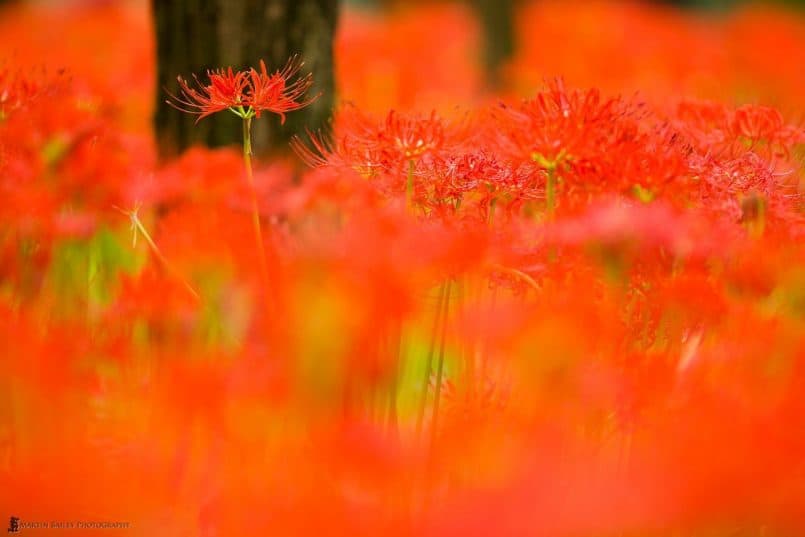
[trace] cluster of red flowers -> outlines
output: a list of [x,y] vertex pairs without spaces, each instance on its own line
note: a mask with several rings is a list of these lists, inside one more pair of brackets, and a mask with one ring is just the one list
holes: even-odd
[[[398,110],[377,114],[378,103],[345,105],[336,111],[332,131],[294,140],[294,149],[310,167],[298,182],[285,162],[262,163],[251,186],[243,181],[243,162],[236,151],[196,149],[157,166],[147,135],[126,133],[126,116],[101,89],[89,90],[77,75],[0,69],[0,481],[0,516],[30,521],[78,520],[131,523],[109,534],[326,535],[787,536],[805,533],[805,254],[804,129],[798,117],[758,103],[739,106],[691,98],[649,99],[549,79],[532,95],[445,113]],[[309,83],[292,65],[284,70],[215,71],[196,87],[183,85],[183,107],[201,116],[226,110],[283,113],[304,106]],[[255,246],[251,197],[265,232]],[[619,5],[596,8],[609,17],[626,9]]]

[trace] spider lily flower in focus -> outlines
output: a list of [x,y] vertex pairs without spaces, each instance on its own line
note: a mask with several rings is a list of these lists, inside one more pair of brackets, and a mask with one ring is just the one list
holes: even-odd
[[165,102],[183,112],[199,115],[197,121],[215,113],[229,109],[241,117],[245,114],[243,107],[248,80],[246,72],[239,72],[235,73],[230,66],[226,72],[222,69],[207,72],[209,84],[204,85],[194,76],[199,89],[195,89],[181,76],[177,77],[182,96],[175,96],[169,93],[172,99]]
[[264,62],[260,60],[260,71],[251,68],[249,75],[250,81],[246,98],[246,104],[254,113],[258,119],[263,111],[277,113],[281,118],[281,123],[285,123],[285,113],[301,109],[313,103],[321,94],[306,98],[303,98],[313,84],[312,73],[296,78],[304,64],[298,56],[293,56],[282,70],[269,75]]
[[269,75],[265,64],[261,59],[259,71],[253,68],[236,72],[231,68],[207,72],[208,84],[204,85],[195,77],[198,89],[194,89],[180,76],[178,80],[181,91],[181,98],[168,93],[174,102],[169,99],[167,103],[181,111],[198,115],[198,120],[227,109],[242,119],[243,129],[243,155],[246,178],[252,193],[252,217],[255,239],[260,262],[262,280],[267,288],[269,279],[268,261],[265,251],[252,163],[251,123],[253,118],[259,118],[263,110],[279,114],[284,125],[286,112],[302,109],[317,99],[318,95],[308,98],[304,96],[313,84],[312,74],[297,77],[304,63],[296,55],[289,59],[284,68]]
[[207,84],[203,83],[195,76],[195,87],[181,76],[177,78],[180,90],[180,95],[169,94],[168,104],[183,112],[198,115],[198,120],[221,111],[229,110],[243,119],[259,118],[263,110],[279,114],[284,125],[286,113],[304,108],[316,100],[319,94],[306,98],[304,97],[314,82],[311,74],[299,77],[299,72],[304,64],[298,56],[294,56],[287,63],[284,68],[269,74],[264,61],[260,60],[260,69],[251,68],[244,71],[235,71],[231,68],[207,71]]

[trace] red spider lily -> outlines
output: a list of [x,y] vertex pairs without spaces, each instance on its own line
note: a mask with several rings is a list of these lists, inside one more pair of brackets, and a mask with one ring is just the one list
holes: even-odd
[[774,140],[778,135],[784,126],[784,120],[781,113],[775,109],[763,106],[753,106],[745,105],[736,110],[733,117],[732,128],[733,133],[747,138],[753,142],[763,139],[770,140]]
[[460,214],[479,219],[483,222],[490,223],[498,211],[508,217],[520,211],[527,203],[544,197],[545,172],[532,162],[515,163],[496,157],[489,151],[483,150],[435,158],[424,167],[421,193],[417,197],[428,208],[429,214],[451,219]]
[[562,79],[549,81],[546,89],[533,98],[514,108],[502,104],[496,116],[501,126],[501,141],[511,153],[527,159],[537,157],[556,166],[564,159],[571,161],[585,158],[587,152],[600,150],[603,144],[623,144],[636,137],[637,118],[641,115],[641,103],[619,98],[605,98],[598,89],[582,90],[567,90]]
[[293,140],[292,147],[302,160],[313,167],[328,166],[335,169],[349,168],[372,179],[372,185],[386,196],[395,198],[406,192],[410,203],[425,209],[425,184],[420,178],[422,174],[420,168],[435,159],[443,158],[469,145],[474,136],[470,129],[466,116],[457,121],[450,121],[433,111],[427,116],[411,113],[406,115],[391,110],[383,121],[352,106],[346,106],[336,114],[334,131],[330,139],[320,134],[309,133],[310,147],[298,138]]
[[260,117],[262,111],[268,111],[278,114],[284,124],[286,112],[298,110],[307,106],[317,99],[318,95],[306,99],[302,99],[313,84],[312,74],[297,77],[303,65],[298,56],[293,56],[284,68],[269,75],[264,61],[260,59],[260,71],[251,68],[247,71],[235,71],[231,68],[207,71],[207,84],[202,83],[194,74],[197,88],[193,88],[186,80],[179,76],[178,81],[181,92],[180,97],[169,94],[171,98],[165,102],[181,111],[199,116],[198,120],[218,112],[229,110],[243,118]]
[[332,133],[308,132],[309,145],[296,135],[290,143],[296,154],[309,166],[313,168],[327,166],[334,168],[349,168],[367,176],[375,175],[380,169],[383,158],[380,148],[368,141],[375,135],[376,123],[375,119],[356,107],[349,104],[337,111],[334,118],[334,128]]
[[243,158],[251,200],[252,225],[261,272],[261,278],[265,287],[269,286],[269,266],[260,218],[259,203],[255,186],[252,160],[251,125],[252,119],[260,116],[263,111],[270,111],[279,115],[284,125],[286,112],[300,109],[312,103],[318,96],[305,100],[300,100],[313,84],[312,74],[292,81],[303,65],[298,56],[293,56],[283,69],[269,76],[264,62],[260,60],[260,71],[253,69],[236,73],[230,68],[226,71],[208,71],[209,85],[203,86],[196,79],[199,90],[192,89],[179,77],[179,83],[183,93],[183,98],[172,97],[176,104],[166,101],[179,110],[198,115],[198,120],[217,112],[228,110],[243,120]]
[[249,83],[247,72],[234,72],[230,66],[227,70],[221,69],[207,72],[209,84],[203,85],[199,82],[198,78],[194,76],[199,89],[192,88],[180,75],[177,79],[182,93],[179,97],[170,94],[172,99],[165,102],[181,111],[199,116],[197,121],[218,112],[231,109],[237,112],[238,107],[244,107],[245,93]]
[[319,96],[318,94],[306,99],[302,99],[313,84],[312,73],[293,80],[299,73],[304,64],[298,56],[293,56],[282,70],[269,75],[264,62],[260,60],[260,72],[252,68],[249,73],[250,81],[247,90],[245,104],[253,110],[256,117],[260,117],[262,111],[268,111],[278,114],[281,118],[281,124],[285,122],[285,113],[301,109],[314,102]]
[[433,111],[427,115],[412,113],[402,113],[392,110],[381,120],[365,113],[353,106],[341,109],[335,120],[336,130],[335,135],[340,141],[337,148],[346,150],[346,157],[359,158],[373,157],[377,159],[374,165],[387,171],[398,171],[402,165],[423,160],[441,154],[457,150],[469,142],[471,133],[468,122],[463,118],[454,122]]
[[700,149],[711,153],[720,152],[739,157],[749,152],[756,152],[768,159],[779,158],[788,159],[794,147],[805,139],[805,131],[800,127],[786,123],[781,113],[777,110],[769,107],[756,105],[745,105],[733,110],[719,103],[703,101],[683,101],[678,106],[672,121],[675,127],[689,137],[692,144]]

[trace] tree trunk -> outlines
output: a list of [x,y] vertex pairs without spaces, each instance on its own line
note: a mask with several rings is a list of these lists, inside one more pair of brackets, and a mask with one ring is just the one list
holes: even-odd
[[330,116],[334,95],[333,56],[333,39],[337,20],[338,0],[151,0],[156,34],[159,91],[156,100],[155,131],[162,156],[174,155],[195,144],[202,144],[213,147],[239,143],[241,135],[240,120],[232,114],[220,113],[197,122],[194,116],[180,112],[165,104],[166,91],[178,92],[176,78],[179,74],[188,79],[192,74],[203,75],[207,69],[231,66],[240,69],[256,66],[262,58],[270,70],[282,68],[291,55],[300,54],[306,63],[302,71],[313,73],[314,83],[311,94],[322,93],[320,99],[306,109],[289,114],[284,127],[274,114],[266,114],[254,123],[253,145],[258,153],[284,151],[291,136],[307,128],[315,130],[324,127]]
[[500,69],[503,64],[512,57],[515,51],[515,30],[514,26],[515,10],[515,0],[472,0],[478,13],[483,30],[484,38],[484,61],[488,83],[493,87],[497,87],[500,83]]

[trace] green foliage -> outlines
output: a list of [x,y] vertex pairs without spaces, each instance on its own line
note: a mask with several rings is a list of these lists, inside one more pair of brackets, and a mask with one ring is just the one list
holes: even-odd
[[83,308],[91,319],[98,310],[112,301],[116,294],[121,273],[134,273],[144,261],[135,252],[125,245],[125,240],[106,227],[102,227],[89,239],[71,239],[63,241],[55,247],[45,283],[53,292],[50,296],[59,301],[52,310],[66,316],[76,315]]

